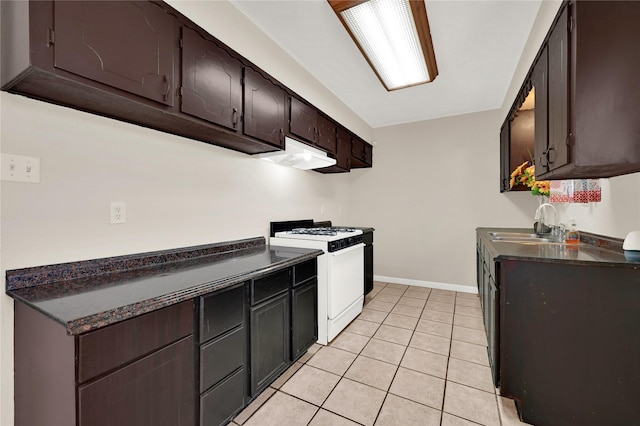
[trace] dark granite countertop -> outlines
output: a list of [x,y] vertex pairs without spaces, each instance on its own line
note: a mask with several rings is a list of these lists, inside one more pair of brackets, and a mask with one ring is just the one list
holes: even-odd
[[266,245],[263,237],[253,239],[117,257],[7,271],[7,295],[36,309],[63,325],[69,334],[79,334],[212,292],[322,255],[322,250],[271,246]]
[[581,244],[574,245],[557,243],[545,244],[493,242],[488,232],[513,232],[532,233],[531,229],[517,228],[477,228],[477,234],[483,241],[493,256],[497,260],[509,258],[535,260],[551,262],[571,262],[575,264],[595,262],[613,266],[640,269],[640,262],[631,262],[625,258],[622,248],[622,240],[584,232],[580,231]]

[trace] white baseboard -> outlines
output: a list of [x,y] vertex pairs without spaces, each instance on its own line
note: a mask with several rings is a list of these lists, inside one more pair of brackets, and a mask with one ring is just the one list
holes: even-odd
[[393,277],[374,275],[374,281],[409,285],[439,289],[460,292],[478,294],[477,287],[456,284],[452,284],[417,280]]

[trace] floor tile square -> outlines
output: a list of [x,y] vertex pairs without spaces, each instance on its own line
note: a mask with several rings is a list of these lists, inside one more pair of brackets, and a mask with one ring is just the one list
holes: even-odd
[[452,339],[457,340],[463,341],[479,345],[487,345],[487,339],[484,330],[477,330],[464,327],[454,326],[452,335]]
[[412,307],[424,308],[424,306],[426,302],[427,301],[423,299],[419,299],[403,296],[397,303],[397,304],[401,305],[414,306]]
[[308,424],[318,409],[318,407],[281,392],[277,391],[268,401],[261,406],[258,410],[244,425],[249,426],[282,425],[299,425],[303,426]]
[[374,289],[380,289],[384,288],[387,284],[386,282],[376,281],[374,281]]
[[431,300],[427,300],[426,307],[425,305],[425,310],[434,310],[443,312],[452,313],[454,312],[454,304],[443,303],[439,302],[432,302]]
[[435,295],[448,296],[454,296],[455,298],[456,292],[448,290],[438,289],[433,289],[431,293]]
[[432,302],[436,302],[448,304],[455,304],[455,297],[453,296],[444,296],[436,294],[431,294],[428,300]]
[[380,340],[373,337],[365,347],[361,353],[361,355],[365,356],[396,365],[398,366],[405,352],[406,346]]
[[377,426],[396,426],[400,425],[405,426],[440,426],[441,411],[435,409],[392,394],[389,394],[386,398],[375,424]]
[[364,301],[363,305],[365,306],[367,305],[374,300],[374,297],[378,297],[370,293],[364,297]]
[[411,330],[414,330],[419,319],[415,317],[409,317],[409,316],[390,313],[384,321],[383,324],[391,326],[394,326]]
[[398,304],[392,309],[391,313],[396,314],[404,315],[412,317],[419,318],[422,313],[423,308]]
[[309,425],[310,426],[359,426],[359,424],[338,415],[323,409],[320,409],[316,414]]
[[434,321],[441,322],[449,324],[453,324],[453,313],[442,312],[438,311],[425,309],[422,314],[420,318]]
[[299,398],[316,405],[320,406],[326,399],[340,379],[340,376],[306,365],[296,372],[293,377],[289,380],[281,387],[281,391]]
[[429,292],[425,291],[417,291],[412,288],[411,288],[404,293],[403,297],[407,297],[425,300],[427,300],[430,294]]
[[472,362],[451,358],[449,362],[447,373],[447,380],[488,392],[496,392],[492,382],[491,369],[487,366],[483,366]]
[[372,322],[358,319],[353,320],[345,329],[345,331],[370,337],[375,333],[380,324]]
[[479,296],[478,293],[471,293],[461,292],[457,292],[456,294],[456,298],[458,299],[462,298],[479,300]]
[[389,393],[435,408],[439,410],[442,406],[443,397],[444,397],[445,380],[418,372],[400,367],[392,383]]
[[459,305],[457,305],[455,311],[455,313],[465,315],[473,316],[482,318],[482,310],[478,307],[471,307]]
[[399,366],[409,369],[445,379],[447,371],[448,358],[442,355],[409,347],[406,351],[402,360]]
[[456,301],[456,305],[459,306],[463,306],[472,307],[480,309],[481,307],[479,299],[478,299],[457,298]]
[[489,366],[487,347],[484,345],[478,345],[456,340],[451,340],[451,357],[475,363],[486,366]]
[[363,356],[358,356],[344,376],[345,377],[354,381],[371,386],[384,391],[388,390],[396,372],[397,366],[381,361]]
[[389,285],[382,289],[379,294],[384,294],[398,296],[402,296],[403,294],[406,290],[404,289],[395,288],[391,287]]
[[452,325],[450,324],[423,319],[419,320],[415,331],[424,333],[437,335],[443,337],[450,338],[452,331]]
[[396,327],[385,325],[383,323],[373,337],[382,340],[407,346],[409,342],[413,333],[412,330]]
[[381,293],[379,293],[379,294],[375,296],[373,300],[378,301],[389,303],[397,303],[400,298],[400,296]]
[[366,306],[367,309],[375,310],[378,311],[387,312],[387,313],[391,311],[395,305],[394,303],[383,302],[379,301],[370,301]]
[[386,317],[387,317],[388,313],[377,310],[373,310],[365,307],[357,318],[357,319],[370,321],[373,322],[382,323]]
[[475,317],[457,314],[454,314],[454,325],[462,327],[471,328],[478,330],[484,330],[484,323],[482,318]]
[[499,425],[500,422],[495,393],[490,393],[462,385],[449,381],[447,384],[444,405],[444,411],[465,419],[488,426]]
[[357,354],[361,352],[361,351],[368,342],[370,338],[366,336],[359,334],[352,333],[347,331],[344,331],[330,343],[330,346]]
[[323,405],[323,408],[364,425],[373,425],[384,400],[386,395],[384,391],[344,378],[343,377]]
[[441,355],[448,356],[450,347],[450,339],[434,335],[417,332],[414,333],[408,346],[427,351],[437,353]]
[[325,346],[314,355],[306,364],[341,376],[345,373],[351,364],[355,359],[357,355],[356,354],[329,346]]

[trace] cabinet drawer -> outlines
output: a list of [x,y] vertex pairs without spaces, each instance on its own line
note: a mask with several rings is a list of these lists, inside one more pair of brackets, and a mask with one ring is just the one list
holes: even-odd
[[287,269],[253,280],[251,284],[251,305],[257,304],[266,299],[276,295],[281,292],[289,288],[291,269]]
[[82,335],[78,336],[78,382],[81,383],[152,352],[157,349],[178,340],[183,337],[193,333],[194,314],[193,309],[193,301],[191,300],[146,314]]
[[194,344],[193,337],[189,336],[106,376],[78,388],[78,396],[79,426],[143,425],[164,426],[191,426],[195,424],[194,361]]
[[245,351],[246,341],[245,326],[240,328],[222,336],[200,347],[200,393],[209,388],[238,368],[244,365],[245,361]]
[[227,420],[244,406],[246,375],[246,370],[243,368],[201,396],[200,403],[200,426],[216,426],[226,424]]
[[200,342],[204,342],[210,339],[228,331],[244,322],[244,284],[236,287],[219,291],[200,299]]
[[315,258],[309,261],[293,266],[294,275],[294,286],[299,284],[317,275],[317,259]]

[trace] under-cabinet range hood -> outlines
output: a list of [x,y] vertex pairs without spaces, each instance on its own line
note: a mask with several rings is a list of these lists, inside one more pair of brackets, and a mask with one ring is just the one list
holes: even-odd
[[279,164],[306,170],[318,168],[328,167],[336,164],[336,160],[330,157],[324,152],[289,137],[285,137],[285,150],[265,153],[257,154],[259,158]]

